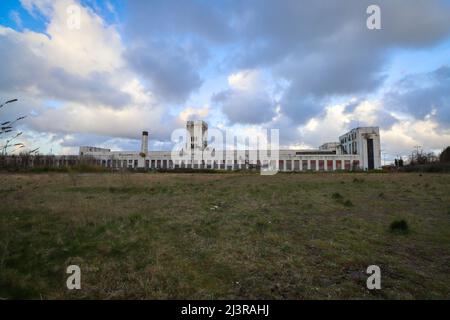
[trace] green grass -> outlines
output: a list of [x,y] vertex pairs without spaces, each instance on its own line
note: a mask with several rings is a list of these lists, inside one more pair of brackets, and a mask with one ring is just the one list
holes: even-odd
[[[450,294],[450,174],[353,174],[343,173],[315,174],[279,174],[271,177],[252,174],[120,174],[42,173],[37,174],[0,174],[0,298],[66,299],[79,298],[215,299],[236,298],[261,299],[347,299],[351,298],[376,299],[419,299],[448,298]],[[82,290],[66,290],[66,267],[71,264],[80,265],[82,273]],[[379,265],[382,273],[382,289],[377,291],[366,290],[366,267],[373,264]],[[391,224],[400,218],[407,222],[408,232],[392,232]]]

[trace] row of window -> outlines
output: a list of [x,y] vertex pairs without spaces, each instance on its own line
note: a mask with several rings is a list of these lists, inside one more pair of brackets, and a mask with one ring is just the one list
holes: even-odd
[[356,140],[356,131],[354,132],[352,132],[348,134],[348,135],[341,139],[341,145],[343,145],[347,143],[348,142],[350,142]]
[[[349,170],[359,169],[360,165],[359,160],[279,160],[279,170],[286,171],[303,171],[310,170],[314,171]],[[214,169],[240,169],[248,167],[249,165],[236,160],[225,163],[219,163],[215,161],[197,162],[191,163],[180,162],[176,161],[175,163],[171,160],[145,160],[145,168],[158,169],[191,168],[197,169],[201,168]],[[101,166],[117,168],[138,168],[138,160],[102,160]],[[267,161],[261,162],[257,161],[256,166],[259,167],[268,165]]]
[[300,171],[300,170],[304,171],[308,170],[317,171],[317,170],[321,171],[342,170],[352,170],[359,169],[360,165],[359,160],[343,160],[299,160],[279,160],[279,166],[280,170],[293,171]]

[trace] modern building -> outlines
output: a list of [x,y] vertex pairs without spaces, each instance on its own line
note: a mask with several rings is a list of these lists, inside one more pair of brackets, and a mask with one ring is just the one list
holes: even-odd
[[[117,169],[126,168],[139,169],[162,169],[166,170],[182,168],[227,170],[246,169],[265,167],[268,163],[262,155],[268,152],[264,150],[236,150],[232,152],[228,152],[221,150],[214,150],[208,146],[208,125],[203,121],[188,121],[186,125],[186,134],[188,139],[177,155],[176,159],[172,157],[172,151],[148,151],[148,132],[144,131],[142,135],[141,148],[140,152],[134,151],[112,151],[108,149],[85,146],[80,147],[79,157],[89,157],[95,159],[96,163],[102,166]],[[278,150],[278,171],[324,171],[347,170],[369,170],[381,168],[380,136],[378,127],[358,127],[339,137],[339,142],[333,142],[325,143],[317,149],[296,150],[286,149]]]

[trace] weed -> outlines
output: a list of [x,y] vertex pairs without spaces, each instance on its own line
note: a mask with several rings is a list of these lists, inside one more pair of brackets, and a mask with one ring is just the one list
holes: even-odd
[[[450,227],[450,175],[424,173],[423,177],[406,173],[391,175],[350,173],[316,174],[278,174],[269,178],[254,174],[188,174],[134,173],[82,174],[74,184],[66,173],[52,174],[2,174],[0,221],[0,298],[59,299],[283,299],[378,299],[432,299],[447,298],[450,279],[443,265],[448,265],[447,256],[442,252],[449,252],[448,231]],[[374,256],[381,263],[388,263],[396,273],[383,268],[386,287],[375,295],[364,290],[367,264],[375,263]],[[82,275],[82,290],[68,291],[64,285],[67,277],[64,267],[75,262],[79,258]],[[392,232],[413,233],[412,221],[420,222],[420,232],[411,236],[393,236],[389,230],[393,212],[407,212],[408,229],[400,223],[393,225]],[[352,183],[353,178],[364,179],[366,184]],[[405,192],[406,185],[412,190],[420,190],[428,192]],[[430,188],[420,189],[427,182]],[[431,265],[422,261],[434,261]]]
[[406,234],[409,233],[409,227],[407,221],[403,220],[397,220],[393,221],[390,225],[390,231],[394,233]]
[[332,198],[337,200],[339,199],[343,199],[343,197],[340,193],[336,192],[332,194]]
[[348,207],[352,207],[354,206],[351,200],[345,200],[343,203],[344,206]]

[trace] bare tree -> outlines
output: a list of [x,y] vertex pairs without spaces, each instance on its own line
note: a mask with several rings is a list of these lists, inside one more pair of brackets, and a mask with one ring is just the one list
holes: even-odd
[[440,155],[439,159],[441,163],[450,163],[450,146],[448,146],[448,147],[444,149]]

